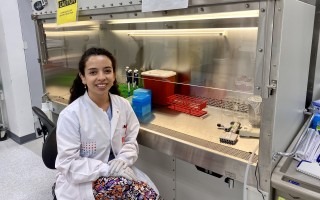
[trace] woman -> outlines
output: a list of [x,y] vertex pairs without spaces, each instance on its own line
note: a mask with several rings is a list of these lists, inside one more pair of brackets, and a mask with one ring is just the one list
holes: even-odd
[[[56,159],[56,168],[58,171],[55,192],[58,200],[69,200],[81,199],[85,200],[98,199],[136,199],[140,198],[151,199],[158,199],[158,190],[147,176],[133,166],[138,157],[138,145],[136,140],[139,129],[139,123],[129,102],[125,99],[119,96],[118,86],[116,79],[116,61],[112,54],[106,50],[101,48],[89,48],[82,56],[79,63],[79,72],[70,90],[71,95],[69,101],[69,105],[60,113],[57,124],[57,139],[58,155]],[[140,185],[143,190],[136,191],[132,191]]]

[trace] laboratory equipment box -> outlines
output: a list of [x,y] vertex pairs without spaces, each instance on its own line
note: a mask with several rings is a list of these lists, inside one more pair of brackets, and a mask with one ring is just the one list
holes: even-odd
[[142,89],[138,89],[133,92],[132,102],[132,106],[134,111],[138,118],[142,118],[144,117],[151,112],[151,92],[150,90]]

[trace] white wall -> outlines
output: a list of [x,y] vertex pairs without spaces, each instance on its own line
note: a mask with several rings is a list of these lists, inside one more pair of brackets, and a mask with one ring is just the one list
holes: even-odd
[[31,99],[27,73],[24,45],[22,34],[20,18],[17,0],[10,0],[0,6],[0,60],[1,72],[5,101],[5,105],[7,112],[7,117],[8,121],[7,124],[10,132],[14,134],[13,136],[17,136],[19,141],[20,138],[34,133],[34,122],[31,107]]

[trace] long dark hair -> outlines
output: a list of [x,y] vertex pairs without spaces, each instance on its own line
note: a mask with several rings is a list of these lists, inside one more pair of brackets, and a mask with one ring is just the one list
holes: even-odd
[[[98,55],[102,55],[106,56],[110,59],[112,64],[113,72],[116,73],[116,60],[114,56],[108,51],[106,49],[93,47],[85,51],[81,58],[79,62],[78,68],[79,72],[73,82],[73,84],[70,89],[70,93],[69,104],[81,96],[86,92],[86,89],[83,83],[79,74],[80,72],[83,76],[85,75],[84,68],[85,70],[85,65],[88,60],[90,56]],[[120,90],[119,92],[118,84],[116,79],[116,77],[113,85],[110,89],[109,92],[113,94],[120,95]]]

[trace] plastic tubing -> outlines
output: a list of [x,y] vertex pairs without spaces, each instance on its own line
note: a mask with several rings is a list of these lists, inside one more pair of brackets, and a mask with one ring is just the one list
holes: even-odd
[[250,164],[252,164],[252,160],[254,155],[258,149],[259,145],[259,143],[254,149],[252,152],[252,153],[249,158],[246,168],[244,178],[243,194],[243,200],[247,200],[247,183],[248,175]]

